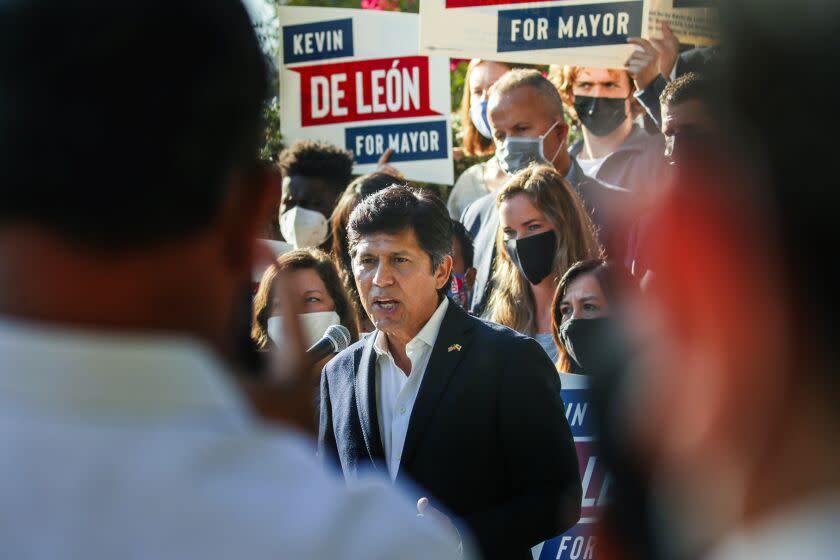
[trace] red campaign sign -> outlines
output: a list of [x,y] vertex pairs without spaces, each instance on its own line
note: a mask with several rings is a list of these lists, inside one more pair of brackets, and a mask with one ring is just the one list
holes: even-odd
[[550,2],[556,0],[446,0],[445,9],[456,8],[490,6],[501,5],[510,5],[526,3]]
[[429,71],[428,58],[424,56],[408,56],[404,57],[355,61],[289,68],[300,75],[301,123],[303,127],[341,123],[441,115],[430,108],[429,91]]

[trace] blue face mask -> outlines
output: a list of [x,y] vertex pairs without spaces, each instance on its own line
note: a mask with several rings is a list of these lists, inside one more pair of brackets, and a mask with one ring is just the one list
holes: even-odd
[[485,99],[476,104],[471,105],[470,110],[470,118],[477,131],[484,137],[488,139],[492,139],[492,134],[487,116],[487,100]]

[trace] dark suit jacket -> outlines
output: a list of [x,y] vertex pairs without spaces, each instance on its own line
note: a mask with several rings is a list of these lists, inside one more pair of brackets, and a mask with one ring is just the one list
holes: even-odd
[[[485,558],[530,559],[530,547],[571,527],[580,517],[581,488],[575,446],[565,417],[558,374],[542,348],[533,340],[504,327],[473,318],[451,301],[436,340],[409,422],[397,482],[409,480],[425,490],[420,491],[451,514],[472,532]],[[322,374],[319,443],[320,455],[336,457],[347,480],[372,468],[387,476],[377,417],[374,334],[348,348],[327,364]],[[462,349],[448,350],[457,343]]]
[[[599,233],[599,240],[606,248],[611,259],[629,266],[635,255],[635,239],[628,239],[623,222],[618,217],[626,209],[632,196],[626,189],[609,184],[585,175],[573,156],[566,178],[579,195],[587,208]],[[484,311],[492,289],[491,279],[496,257],[496,237],[500,222],[498,210],[496,206],[496,193],[490,193],[476,200],[465,209],[461,221],[474,239],[474,265],[477,271],[470,304],[471,312],[480,316]]]

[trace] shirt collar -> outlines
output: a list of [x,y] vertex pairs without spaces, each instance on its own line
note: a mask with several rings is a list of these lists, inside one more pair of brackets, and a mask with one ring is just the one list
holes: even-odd
[[216,419],[229,426],[243,426],[252,420],[244,400],[234,385],[232,375],[204,343],[184,337],[142,334],[118,334],[59,327],[0,318],[0,351],[5,365],[0,370],[0,408],[76,416],[154,418],[189,415]]
[[[421,329],[418,333],[407,345],[415,346],[417,341],[425,343],[428,347],[433,348],[448,307],[449,301],[448,297],[444,297],[442,301],[425,325]],[[386,335],[381,331],[377,331],[373,347],[378,356],[383,356],[389,354],[388,344]]]

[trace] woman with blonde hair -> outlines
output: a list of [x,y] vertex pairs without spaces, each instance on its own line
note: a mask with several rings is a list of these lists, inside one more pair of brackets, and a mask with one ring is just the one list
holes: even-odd
[[[507,63],[490,61],[476,58],[470,61],[465,75],[463,93],[460,108],[463,137],[460,149],[465,156],[485,158],[494,154],[495,148],[487,115],[488,89],[513,66]],[[507,176],[502,170],[494,156],[485,161],[479,162],[465,170],[458,178],[448,198],[447,207],[453,220],[459,220],[463,212],[470,203],[483,196],[500,188]]]
[[553,167],[533,164],[514,175],[497,194],[497,205],[500,217],[500,226],[497,236],[497,257],[492,279],[493,288],[485,315],[488,319],[535,338],[554,362],[558,356],[552,333],[552,303],[559,279],[573,264],[581,260],[599,258],[602,254],[591,219],[579,197],[571,186]]

